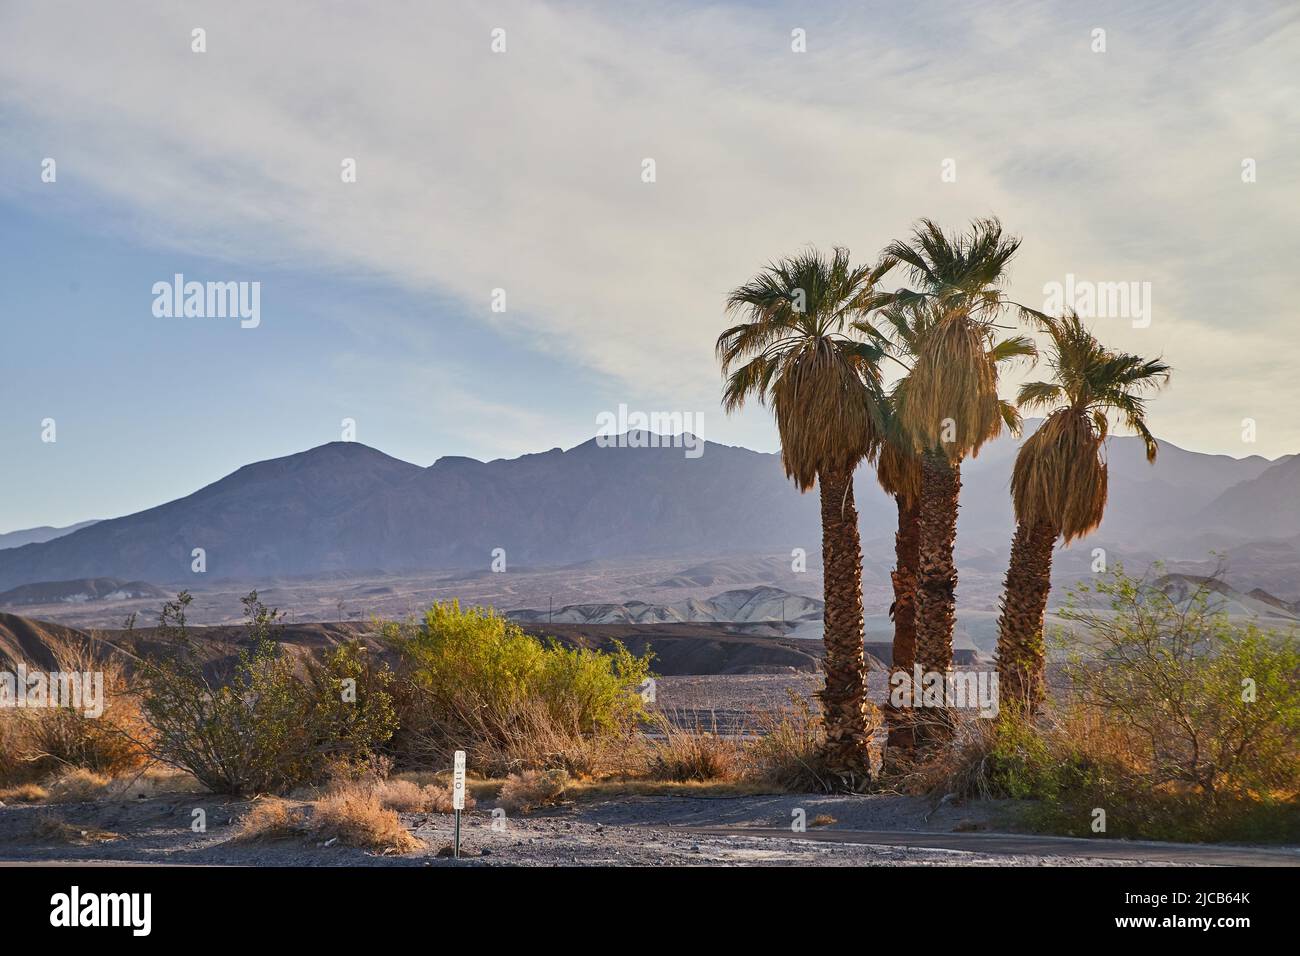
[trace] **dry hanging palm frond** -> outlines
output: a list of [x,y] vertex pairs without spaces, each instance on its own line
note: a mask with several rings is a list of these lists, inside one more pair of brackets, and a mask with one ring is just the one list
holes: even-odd
[[833,341],[822,339],[783,357],[781,371],[773,383],[771,401],[781,440],[782,460],[787,474],[804,492],[812,488],[820,470],[852,471],[858,462],[873,455],[879,442],[880,428],[879,415],[874,412],[862,368]]
[[888,440],[880,445],[876,461],[876,471],[878,482],[886,493],[903,499],[905,503],[913,502],[919,497],[921,481],[921,467],[920,460],[907,444]]
[[1066,543],[1095,529],[1101,523],[1108,496],[1107,466],[1100,456],[1102,437],[1097,432],[1090,416],[1073,408],[1064,408],[1052,413],[1023,444],[1014,464],[1011,487],[1017,523],[1029,526],[1045,523],[1064,536]]
[[999,434],[1003,422],[998,402],[996,365],[987,353],[987,336],[983,328],[956,311],[946,318],[927,336],[910,372],[907,400],[899,410],[901,426],[913,436],[917,453],[938,450],[954,462],[976,451],[986,442]]

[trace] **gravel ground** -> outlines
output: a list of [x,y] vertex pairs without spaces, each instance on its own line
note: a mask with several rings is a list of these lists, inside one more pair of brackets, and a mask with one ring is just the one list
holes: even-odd
[[[726,797],[664,796],[607,798],[509,818],[498,830],[486,805],[464,816],[460,862],[436,855],[452,841],[452,818],[441,814],[401,814],[403,823],[425,846],[401,858],[340,846],[327,847],[296,839],[248,846],[229,843],[234,824],[250,805],[196,794],[170,794],[132,802],[112,801],[66,805],[0,807],[0,862],[131,862],[197,865],[324,866],[361,865],[449,866],[462,865],[515,866],[943,865],[948,866],[1112,865],[1140,863],[1151,856],[1136,847],[1131,857],[1102,858],[1073,843],[1058,845],[1032,837],[998,838],[1002,852],[985,852],[979,845],[980,832],[994,825],[1003,808],[993,803],[938,807],[913,797],[785,795]],[[88,836],[71,843],[45,841],[33,835],[40,817],[52,813]],[[797,808],[811,825],[821,815],[834,820],[809,830],[810,839],[784,835]],[[871,843],[847,831],[879,831],[882,842],[944,843],[964,838],[963,848]],[[206,811],[208,832],[195,834],[190,827],[196,807]],[[96,839],[95,831],[111,831],[117,839]],[[726,832],[701,832],[701,828],[726,828]]]

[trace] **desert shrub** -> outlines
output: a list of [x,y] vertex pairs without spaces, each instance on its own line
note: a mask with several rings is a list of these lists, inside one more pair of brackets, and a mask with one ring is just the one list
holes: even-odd
[[1002,779],[994,773],[994,751],[997,741],[997,725],[969,714],[958,713],[953,723],[951,736],[940,746],[927,748],[916,755],[920,759],[895,769],[895,784],[904,791],[942,797],[950,794],[957,797],[979,799],[998,798],[1008,795]]
[[[1061,615],[1077,626],[1075,646],[1054,703],[1033,720],[1006,711],[995,720],[963,719],[948,746],[936,750],[910,781],[916,790],[970,797],[1007,797],[1025,801],[1021,821],[1034,829],[1091,837],[1095,810],[1106,811],[1106,836],[1174,840],[1297,840],[1300,836],[1300,659],[1294,635],[1265,634],[1252,624],[1233,622],[1213,604],[1213,578],[1179,601],[1144,580],[1134,580],[1119,569],[1097,584],[1077,589]],[[1106,607],[1088,607],[1082,602],[1099,597]]]
[[391,691],[394,675],[386,665],[377,665],[366,648],[357,641],[347,641],[325,652],[321,660],[308,661],[307,688],[315,757],[311,779],[319,779],[322,771],[338,773],[340,767],[350,767],[353,774],[368,773],[382,777],[387,774],[391,761],[378,749],[390,739],[397,728],[397,716]]
[[562,798],[568,781],[567,774],[562,771],[542,771],[530,769],[509,776],[502,787],[498,799],[498,805],[510,813],[526,813],[543,806],[554,804]]
[[[1168,785],[1190,788],[1210,807],[1222,797],[1300,791],[1300,643],[1295,636],[1261,631],[1255,624],[1234,622],[1216,603],[1216,578],[1208,578],[1180,601],[1149,581],[1131,578],[1120,569],[1096,585],[1079,587],[1060,616],[1078,627],[1093,656],[1073,655],[1065,673],[1074,699],[1082,709],[1101,714],[1130,733],[1148,781],[1155,788]],[[1107,609],[1100,611],[1088,597],[1099,597]]]
[[216,686],[210,682],[186,633],[185,612],[190,596],[184,592],[164,607],[159,627],[172,645],[173,653],[148,660],[138,671],[144,707],[154,731],[148,750],[159,761],[189,772],[212,791],[239,795],[284,792],[303,784],[319,782],[341,764],[365,765],[391,736],[397,722],[387,687],[392,674],[372,666],[358,643],[344,643],[326,653],[322,662],[309,664],[306,680],[300,679],[291,660],[281,653],[275,638],[281,626],[278,612],[265,608],[254,591],[244,600],[252,649],[242,650],[229,682]]
[[466,749],[473,768],[492,775],[528,768],[561,769],[579,776],[603,771],[608,760],[617,760],[618,747],[609,744],[630,739],[645,709],[637,689],[649,672],[650,654],[637,658],[620,645],[610,654],[540,642],[490,609],[460,608],[458,602],[434,604],[419,623],[382,623],[380,633],[401,659],[399,750],[410,764],[445,766],[455,749]]
[[718,735],[715,722],[708,730],[697,724],[685,728],[660,715],[656,723],[659,734],[651,744],[647,775],[654,779],[680,782],[701,781],[735,781],[743,774],[743,746],[739,740]]
[[87,713],[91,701],[83,696],[82,704],[11,710],[0,718],[0,756],[10,778],[34,779],[75,767],[102,774],[116,775],[138,770],[148,758],[140,742],[149,731],[137,696],[129,690],[121,658],[86,639],[64,639],[51,644],[55,670],[64,674],[93,675],[102,679],[100,713]]
[[1079,712],[1053,709],[1030,721],[1020,712],[1003,712],[997,719],[984,719],[974,714],[958,712],[954,717],[951,737],[941,746],[927,749],[921,762],[899,778],[904,789],[929,795],[979,799],[1009,798],[1042,802],[1048,806],[1063,807],[1077,799],[1094,807],[1098,795],[1110,792],[1125,773],[1126,747],[1116,735],[1089,724],[1088,716]]
[[448,753],[453,740],[465,741],[472,768],[490,777],[501,777],[522,769],[561,770],[576,778],[640,775],[645,769],[649,744],[634,725],[598,732],[584,732],[571,717],[557,716],[540,697],[532,696],[517,700],[495,702],[469,712],[453,725],[462,729],[452,731],[446,724],[435,721],[425,739],[434,766],[446,766],[451,759]]

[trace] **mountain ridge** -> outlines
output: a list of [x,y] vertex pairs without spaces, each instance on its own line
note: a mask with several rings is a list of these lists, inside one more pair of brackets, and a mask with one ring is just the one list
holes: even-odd
[[[453,454],[421,467],[357,442],[332,442],[290,455],[248,464],[190,494],[133,514],[101,521],[53,540],[0,550],[0,590],[33,583],[108,577],[164,583],[194,582],[195,549],[202,547],[207,579],[311,574],[358,569],[488,569],[499,547],[508,565],[557,566],[616,557],[820,552],[817,493],[800,495],[786,479],[777,454],[705,441],[699,458],[689,458],[670,436],[659,436],[658,447],[603,446],[594,438],[572,447],[484,461]],[[1229,493],[1282,468],[1252,496],[1255,508],[1270,509],[1268,494],[1285,502],[1300,498],[1287,482],[1300,483],[1300,459],[1201,455],[1163,441],[1156,465],[1147,465],[1138,439],[1119,435],[1110,440],[1111,500],[1105,523],[1089,540],[1109,545],[1179,548],[1178,542],[1206,535],[1244,545],[1250,538],[1233,534],[1232,522],[1206,519],[1205,509],[1248,492]],[[958,547],[997,562],[1008,548],[1013,525],[1007,481],[1018,440],[1004,435],[964,464]],[[892,540],[897,515],[866,465],[855,476],[863,538]],[[1300,511],[1268,526],[1274,537],[1300,536]],[[1172,558],[1199,559],[1206,553],[1183,546]]]

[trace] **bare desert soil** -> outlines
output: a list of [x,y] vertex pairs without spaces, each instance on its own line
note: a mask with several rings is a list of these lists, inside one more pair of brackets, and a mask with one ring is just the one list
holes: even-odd
[[[44,864],[100,862],[187,865],[325,866],[388,865],[554,866],[909,865],[982,866],[1254,863],[1268,865],[1300,865],[1300,849],[1206,847],[1081,840],[997,833],[993,829],[1005,809],[993,803],[933,806],[920,798],[892,796],[753,795],[739,796],[635,796],[612,794],[493,822],[490,800],[463,816],[461,861],[438,855],[452,842],[452,817],[444,814],[400,814],[402,823],[423,845],[416,851],[401,857],[298,838],[255,844],[231,843],[235,825],[251,804],[191,792],[51,806],[0,805],[0,863]],[[69,825],[68,836],[55,840],[42,835],[41,820],[52,813]],[[191,830],[194,809],[206,811],[207,832]],[[798,835],[790,828],[798,810],[811,826]]]

